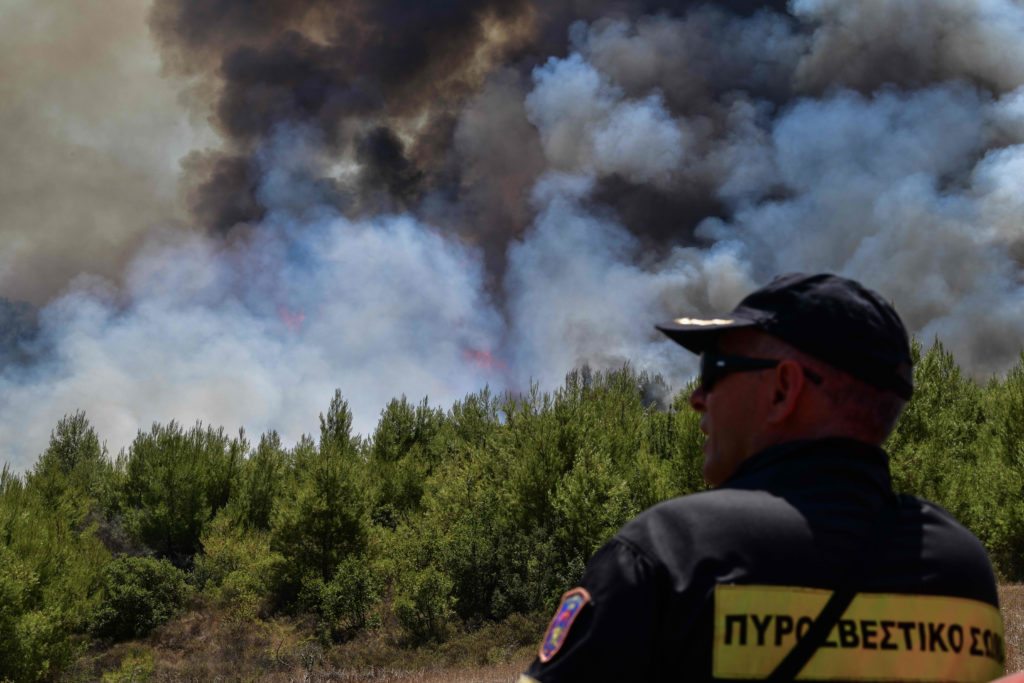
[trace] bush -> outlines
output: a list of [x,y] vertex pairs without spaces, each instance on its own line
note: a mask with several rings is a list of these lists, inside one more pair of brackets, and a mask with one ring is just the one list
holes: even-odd
[[187,594],[184,573],[166,560],[159,560],[152,558],[121,558],[111,562],[103,571],[103,599],[93,616],[89,629],[94,635],[122,640],[145,635],[171,617],[182,605]]
[[963,373],[950,352],[936,339],[931,348],[923,352],[920,342],[913,342],[915,392],[887,443],[894,487],[899,491],[919,495],[944,507],[973,532],[985,545],[1002,580],[1019,580],[1024,574],[1024,501],[1024,472],[1015,455],[1021,433],[1019,421],[1024,412],[1019,406],[1024,404],[1020,365],[1009,373],[1005,381],[994,379],[984,388]]
[[64,634],[56,614],[51,610],[32,609],[33,595],[38,589],[38,576],[5,547],[0,544],[0,644],[0,680],[38,680],[46,674],[51,664],[53,653],[63,644]]
[[84,507],[79,496],[47,498],[48,489],[26,485],[5,466],[0,471],[0,679],[37,680],[65,663],[73,653],[71,637],[93,610],[98,596],[100,571],[110,557],[95,538],[93,525],[81,528]]
[[208,526],[202,538],[204,552],[197,557],[192,579],[195,585],[220,606],[232,609],[239,618],[254,619],[260,613],[274,588],[274,579],[281,572],[285,559],[279,554],[271,551],[269,533],[261,531],[248,529],[230,519],[222,512]]
[[378,525],[394,528],[399,520],[419,512],[425,483],[435,463],[432,448],[444,421],[441,411],[430,408],[425,400],[414,408],[403,396],[401,400],[392,400],[382,412],[368,449],[369,457],[373,518]]
[[353,635],[367,624],[369,612],[379,600],[379,588],[373,574],[362,557],[349,556],[341,562],[331,580],[325,582],[321,577],[310,575],[304,583],[300,598],[301,603],[316,614],[318,619],[317,635],[324,644]]
[[40,456],[28,478],[28,485],[39,490],[52,507],[56,507],[61,503],[77,503],[79,507],[87,507],[86,498],[96,502],[101,498],[109,498],[114,472],[96,433],[87,420],[84,412],[80,411],[63,417],[52,432],[48,448]]
[[450,619],[454,616],[453,582],[449,577],[432,567],[428,567],[421,570],[403,574],[398,577],[397,593],[393,606],[393,611],[401,624],[415,640],[422,641],[434,640],[443,641],[448,631]]
[[318,447],[306,436],[294,448],[294,488],[274,506],[271,527],[271,548],[288,559],[279,581],[279,599],[286,604],[298,596],[304,583],[313,575],[327,584],[332,580],[340,564],[349,556],[361,556],[366,548],[369,524],[364,462],[360,452],[360,440],[350,435],[352,418],[346,403],[336,391],[327,416],[321,415],[321,439]]
[[280,496],[287,471],[291,464],[289,456],[282,447],[279,435],[272,431],[262,435],[254,453],[242,464],[237,489],[233,494],[229,507],[232,518],[256,529],[265,530],[270,528],[272,513],[275,502]]
[[139,433],[130,448],[129,458],[123,462],[125,470],[122,492],[122,504],[126,507],[125,526],[137,540],[181,567],[189,567],[200,546],[200,539],[204,526],[220,508],[226,504],[237,481],[238,472],[248,446],[242,433],[237,439],[229,439],[223,431],[197,425],[186,432],[177,423],[172,422],[166,426],[155,424],[149,433]]

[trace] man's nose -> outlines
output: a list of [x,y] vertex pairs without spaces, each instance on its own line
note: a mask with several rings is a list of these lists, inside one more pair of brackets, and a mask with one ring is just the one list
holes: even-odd
[[700,413],[706,412],[706,401],[707,395],[702,386],[698,386],[691,394],[689,398],[689,403],[694,410]]

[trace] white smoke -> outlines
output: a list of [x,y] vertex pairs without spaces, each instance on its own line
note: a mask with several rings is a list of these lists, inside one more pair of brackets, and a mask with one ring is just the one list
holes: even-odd
[[523,242],[511,248],[505,288],[510,301],[510,345],[520,384],[536,379],[545,387],[556,386],[568,369],[586,364],[599,369],[622,367],[625,363],[660,373],[679,387],[693,374],[696,363],[654,329],[653,324],[667,319],[667,310],[723,310],[730,307],[754,287],[746,266],[736,256],[734,243],[722,242],[709,250],[678,247],[644,268],[636,264],[643,255],[638,240],[616,222],[589,213],[585,200],[593,178],[552,173],[538,181],[533,199],[538,212],[536,223]]
[[[92,423],[115,451],[130,442],[139,428],[175,419],[187,425],[196,420],[215,425],[246,426],[252,434],[275,428],[289,441],[316,429],[316,419],[338,386],[354,411],[357,431],[371,434],[380,409],[395,396],[425,397],[444,405],[484,386],[505,384],[500,368],[487,360],[501,342],[503,322],[482,292],[483,267],[475,250],[445,239],[410,216],[386,216],[355,223],[325,211],[311,219],[313,204],[303,207],[302,242],[296,242],[294,216],[287,207],[271,214],[257,231],[234,244],[200,236],[165,233],[153,237],[132,261],[121,290],[95,279],[73,283],[70,291],[43,310],[44,334],[54,348],[53,358],[27,376],[11,368],[0,377],[0,440],[14,464],[26,467],[47,441],[49,431],[63,414],[84,406]],[[293,197],[310,190],[292,177],[292,159],[277,158],[268,151],[265,196]],[[283,131],[274,148],[292,150],[310,145],[294,131]]]
[[619,174],[637,183],[665,181],[686,152],[686,133],[668,113],[659,94],[654,92],[639,100],[626,99],[622,90],[610,84],[608,80],[577,53],[564,60],[552,59],[534,72],[535,88],[526,99],[527,113],[539,132],[546,157],[554,169],[586,170],[597,175]]
[[[985,154],[995,112],[1005,115],[1001,107],[971,88],[951,84],[907,93],[883,92],[867,98],[845,90],[823,100],[804,100],[777,119],[773,127],[776,166],[791,197],[738,210],[732,221],[706,220],[697,233],[713,240],[741,240],[760,278],[795,270],[828,270],[861,279],[893,300],[909,327],[929,342],[937,333],[963,363],[981,376],[1004,368],[1020,350],[1012,339],[1024,339],[1022,271],[1006,246],[1020,239],[1021,223],[1006,215],[1014,194],[1004,186],[1013,176],[1004,174],[1017,155],[1011,147]],[[992,172],[997,167],[1000,181],[994,182]]]
[[[957,18],[968,12],[972,48],[942,56],[938,67],[949,82],[912,88],[884,85],[869,95],[834,87],[820,98],[802,97],[782,109],[741,92],[719,97],[716,105],[674,118],[675,129],[691,133],[679,148],[686,156],[667,168],[657,146],[667,119],[642,141],[631,145],[625,168],[595,164],[592,151],[602,119],[611,109],[659,104],[663,92],[698,92],[697,78],[656,78],[685,65],[685,48],[659,49],[666,36],[680,37],[717,16],[701,12],[685,20],[647,19],[632,27],[617,21],[576,33],[581,53],[550,62],[535,72],[536,89],[526,100],[552,165],[567,173],[639,175],[633,160],[647,158],[649,178],[712,179],[717,198],[731,207],[730,217],[706,219],[695,232],[716,250],[728,247],[742,278],[762,282],[781,272],[827,270],[860,279],[893,301],[912,330],[928,342],[937,334],[979,378],[1004,369],[1019,355],[1024,332],[1023,218],[1019,168],[1022,116],[1020,84],[1024,62],[1013,57],[1021,39],[1020,8],[1007,3],[901,7],[891,3],[797,3],[797,15],[819,22],[809,51],[790,63],[793,88],[802,89],[825,55],[841,52],[854,69],[861,62],[836,43],[850,38],[837,29],[893,12],[900,23],[921,14],[933,19],[917,33],[891,34],[910,58],[927,59],[917,53],[934,46],[937,15]],[[637,319],[684,310],[695,302],[683,298],[668,302],[656,292],[669,289],[680,274],[663,262],[652,268],[602,219],[592,217],[587,228],[574,227],[582,218],[564,210],[553,220],[547,211],[539,213],[537,234],[529,240],[548,240],[555,224],[567,240],[551,250],[574,262],[558,275],[591,267],[606,277],[568,275],[556,290],[573,293],[572,282],[583,281],[590,296],[561,296],[558,307],[590,322],[610,310],[638,311]],[[721,22],[717,39],[743,25],[764,38],[762,54],[790,55],[800,40],[764,16]],[[620,331],[611,358],[642,357],[671,375],[669,363],[653,358],[629,332],[638,320],[608,325]],[[980,74],[1010,92],[998,98],[962,79]],[[998,62],[993,57],[1011,32],[1019,43]],[[585,235],[591,243],[578,257],[572,235]],[[609,340],[592,332],[577,336],[598,347]],[[870,46],[862,60],[872,60],[892,46]],[[577,322],[547,336],[571,338]],[[601,359],[601,351],[591,347],[581,358]],[[622,268],[633,274],[631,284],[622,283]],[[702,125],[709,132],[694,140]]]

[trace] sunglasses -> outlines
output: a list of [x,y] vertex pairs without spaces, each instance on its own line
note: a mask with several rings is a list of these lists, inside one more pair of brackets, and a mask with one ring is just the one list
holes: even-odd
[[[701,354],[700,371],[700,386],[706,392],[710,392],[715,384],[730,373],[754,371],[774,368],[783,361],[776,359],[765,359],[715,353],[711,352],[705,352]],[[802,368],[804,375],[812,382],[820,385],[824,379],[818,374],[806,368]]]

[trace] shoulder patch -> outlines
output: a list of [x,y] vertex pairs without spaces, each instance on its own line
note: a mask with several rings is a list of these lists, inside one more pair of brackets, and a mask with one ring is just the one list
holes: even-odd
[[547,663],[556,655],[564,643],[571,626],[586,604],[591,601],[591,597],[587,590],[581,587],[577,587],[565,593],[562,597],[560,605],[550,623],[540,647],[539,658],[542,663]]

